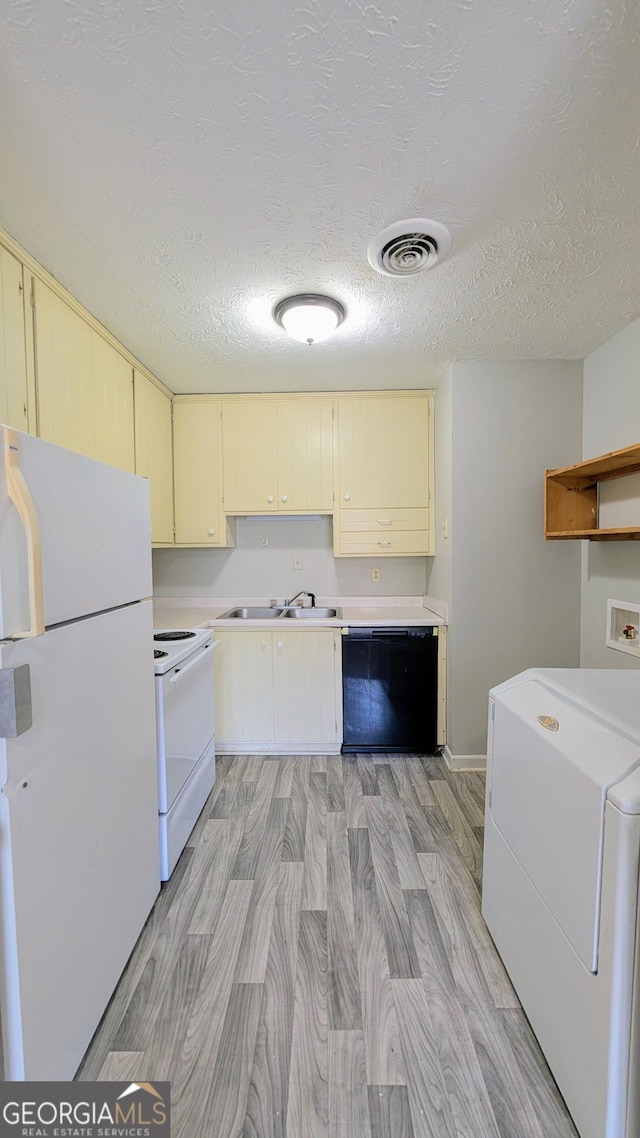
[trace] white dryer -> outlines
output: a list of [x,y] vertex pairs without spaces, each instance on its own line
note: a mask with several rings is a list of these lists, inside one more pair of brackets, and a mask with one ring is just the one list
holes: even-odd
[[640,670],[528,670],[490,691],[482,913],[543,1051],[582,1138],[640,1138],[640,910],[638,901],[640,860]]

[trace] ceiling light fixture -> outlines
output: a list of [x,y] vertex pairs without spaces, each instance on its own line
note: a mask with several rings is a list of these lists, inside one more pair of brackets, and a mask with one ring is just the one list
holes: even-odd
[[273,313],[275,320],[296,340],[302,343],[312,344],[327,339],[343,321],[345,316],[345,307],[333,298],[318,294],[300,294],[282,299],[276,306]]

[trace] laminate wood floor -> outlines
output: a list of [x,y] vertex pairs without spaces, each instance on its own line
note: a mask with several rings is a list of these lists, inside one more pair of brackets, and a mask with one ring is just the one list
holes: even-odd
[[157,901],[78,1074],[79,1079],[171,1080],[173,1138],[576,1138],[576,1132],[482,920],[480,900],[484,777],[475,773],[450,773],[439,757],[360,755],[319,757],[226,756],[219,759],[217,783],[174,874]]

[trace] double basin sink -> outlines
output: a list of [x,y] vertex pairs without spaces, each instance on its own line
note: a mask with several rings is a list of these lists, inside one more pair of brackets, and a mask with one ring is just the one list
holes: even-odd
[[254,606],[252,607],[236,607],[220,615],[219,619],[239,619],[256,620],[282,618],[305,619],[317,619],[342,618],[342,612],[341,608],[317,607],[304,608],[300,606],[284,607],[266,607]]

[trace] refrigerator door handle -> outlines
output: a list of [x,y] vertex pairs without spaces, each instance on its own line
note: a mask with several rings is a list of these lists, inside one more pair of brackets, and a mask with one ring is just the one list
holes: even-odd
[[25,530],[28,560],[30,626],[28,630],[11,634],[13,640],[42,635],[45,630],[41,546],[39,525],[34,502],[19,465],[19,441],[17,432],[9,428],[4,428],[3,433],[4,437],[5,467],[8,494],[19,515]]
[[30,729],[32,725],[32,707],[30,673],[30,668],[28,664],[23,664],[16,667],[0,668],[0,738],[7,739],[16,738]]

